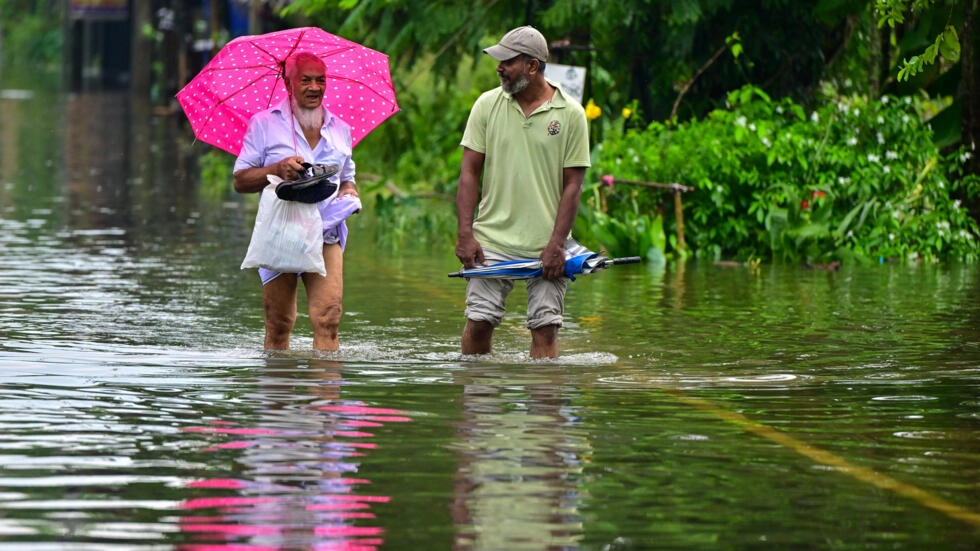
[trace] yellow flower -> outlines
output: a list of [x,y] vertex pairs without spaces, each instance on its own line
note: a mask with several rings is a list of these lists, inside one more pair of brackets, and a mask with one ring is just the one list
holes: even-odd
[[590,99],[585,107],[585,114],[588,120],[593,120],[601,116],[602,111],[600,107],[596,105],[592,99]]
[[632,114],[632,110],[628,107],[624,107],[622,110],[622,116],[625,120],[630,118]]

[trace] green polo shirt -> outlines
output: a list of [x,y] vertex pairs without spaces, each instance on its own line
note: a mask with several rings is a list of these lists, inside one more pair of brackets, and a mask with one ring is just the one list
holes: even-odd
[[484,93],[475,101],[460,145],[485,155],[480,201],[474,224],[474,235],[484,248],[526,258],[537,258],[547,244],[553,231],[563,187],[563,169],[567,167],[590,167],[590,158],[587,120],[581,105],[564,95],[559,84],[548,82],[557,89],[552,99],[526,118],[517,101],[499,87]]

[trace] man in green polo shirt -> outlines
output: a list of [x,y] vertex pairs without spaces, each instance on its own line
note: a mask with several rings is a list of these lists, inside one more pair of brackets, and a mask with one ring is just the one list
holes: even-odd
[[[543,263],[543,277],[527,280],[527,324],[532,336],[530,355],[534,358],[558,357],[558,330],[561,325],[568,279],[563,276],[567,245],[572,245],[571,231],[578,209],[584,175],[590,161],[587,121],[582,107],[563,93],[560,86],[544,78],[544,69],[548,56],[548,43],[540,32],[528,25],[511,30],[497,44],[483,51],[498,61],[497,70],[501,86],[480,95],[472,109],[460,144],[464,147],[457,195],[458,237],[455,253],[465,268],[508,260],[539,258]],[[493,330],[505,315],[505,302],[514,285],[512,280],[472,278],[467,282],[466,323],[462,337],[462,352],[466,355],[491,353]]]

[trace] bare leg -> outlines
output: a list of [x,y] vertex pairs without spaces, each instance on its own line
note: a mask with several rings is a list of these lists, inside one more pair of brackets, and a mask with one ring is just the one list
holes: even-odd
[[476,321],[467,319],[462,336],[462,354],[466,355],[483,354],[487,354],[491,352],[492,346],[492,339],[494,328],[489,322],[483,321]]
[[343,252],[339,244],[332,244],[323,246],[324,261],[327,273],[325,277],[312,273],[302,274],[308,297],[309,316],[313,329],[314,338],[313,345],[313,350],[330,351],[339,350],[338,332],[342,314],[343,284]]
[[531,330],[532,340],[530,355],[533,358],[557,358],[559,354],[558,335],[558,325],[547,325],[542,327]]
[[268,350],[285,350],[289,348],[290,334],[296,320],[297,276],[293,274],[281,274],[263,286],[263,297],[265,316],[265,340],[264,347]]

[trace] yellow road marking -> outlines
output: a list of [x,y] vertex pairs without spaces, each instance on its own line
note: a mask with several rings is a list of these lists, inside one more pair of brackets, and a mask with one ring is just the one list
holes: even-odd
[[678,400],[701,410],[711,413],[724,421],[734,424],[747,431],[775,442],[813,460],[818,463],[832,467],[861,481],[898,494],[911,499],[954,518],[975,526],[980,526],[980,514],[949,502],[916,486],[895,479],[868,468],[855,465],[840,457],[795,438],[783,432],[752,420],[741,414],[723,409],[705,400],[688,396],[675,392],[669,392]]

